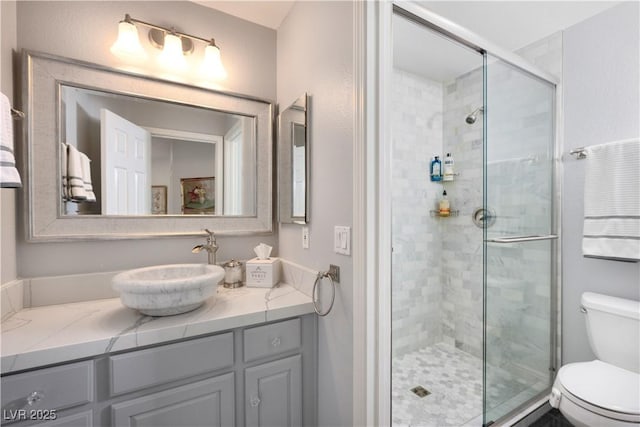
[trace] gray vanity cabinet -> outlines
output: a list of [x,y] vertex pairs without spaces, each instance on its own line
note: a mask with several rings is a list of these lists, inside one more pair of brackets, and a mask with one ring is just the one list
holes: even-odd
[[[316,407],[317,319],[314,314],[235,329],[136,350],[101,355],[89,360],[71,362],[57,366],[2,376],[2,407],[4,416],[0,424],[15,427],[37,426],[42,427],[128,427],[253,426],[288,427],[317,425]],[[37,414],[55,414],[55,419],[37,418],[28,419],[7,410],[26,408],[45,411]]]
[[259,365],[245,370],[245,396],[247,401],[246,412],[246,427],[265,427],[270,426],[287,427],[302,426],[302,361],[300,355],[294,356]]
[[302,319],[295,318],[283,321],[245,329],[243,335],[243,361],[248,364],[244,371],[245,423],[247,427],[264,427],[268,426],[291,427],[303,425],[302,418],[303,409],[302,350],[304,336]]
[[121,403],[112,405],[112,424],[116,426],[129,427],[198,427],[202,426],[223,427],[235,425],[234,382],[234,373],[229,373],[224,375],[174,388]]
[[138,390],[149,389],[155,386],[181,380],[210,372],[222,370],[232,370],[234,363],[233,331],[211,336],[184,341],[116,355],[109,357],[109,367],[110,395],[116,396]]
[[83,361],[74,363],[26,372],[8,376],[2,378],[1,396],[2,406],[2,425],[13,423],[27,424],[40,421],[41,425],[52,426],[65,426],[69,425],[90,426],[92,422],[91,417],[61,416],[62,411],[77,407],[86,406],[95,400],[94,388],[95,384],[94,361]]

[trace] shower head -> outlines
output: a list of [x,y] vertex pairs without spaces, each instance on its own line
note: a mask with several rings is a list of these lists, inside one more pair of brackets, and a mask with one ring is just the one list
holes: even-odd
[[468,115],[466,116],[465,120],[467,124],[473,124],[476,122],[478,113],[483,113],[484,111],[484,107],[480,107],[478,108]]

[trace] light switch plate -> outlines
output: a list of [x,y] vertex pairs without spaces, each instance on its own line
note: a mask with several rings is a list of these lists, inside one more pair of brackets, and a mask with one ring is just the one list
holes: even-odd
[[350,233],[350,227],[344,226],[334,226],[334,252],[340,254],[346,255],[350,255],[351,238]]

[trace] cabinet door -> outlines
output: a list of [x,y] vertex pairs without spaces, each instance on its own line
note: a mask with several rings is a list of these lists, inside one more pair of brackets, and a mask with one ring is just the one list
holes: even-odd
[[113,426],[138,427],[157,427],[218,426],[222,427],[233,426],[235,422],[234,383],[234,373],[230,373],[217,377],[197,382],[128,401],[112,405],[112,422]]
[[253,426],[268,427],[292,427],[301,425],[302,415],[302,388],[301,365],[301,355],[294,356],[246,369],[245,376],[246,423],[247,427]]

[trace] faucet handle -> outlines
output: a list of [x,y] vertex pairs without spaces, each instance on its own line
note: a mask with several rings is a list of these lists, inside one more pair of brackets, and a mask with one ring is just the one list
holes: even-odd
[[207,240],[207,244],[215,244],[216,242],[215,236],[214,232],[208,229],[204,229],[204,230],[208,235]]

